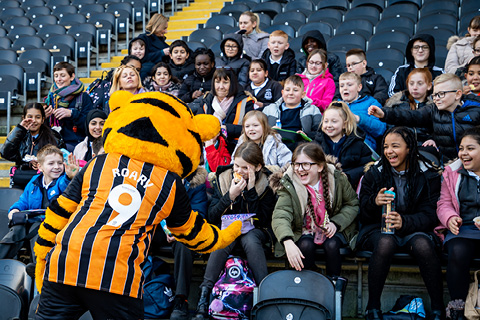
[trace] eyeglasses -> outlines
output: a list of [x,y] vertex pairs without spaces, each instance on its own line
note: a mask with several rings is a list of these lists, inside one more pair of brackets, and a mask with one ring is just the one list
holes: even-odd
[[348,68],[353,67],[363,62],[365,60],[361,60],[361,61],[350,63],[352,64],[347,64],[346,67]]
[[239,48],[237,47],[239,46],[231,45],[227,45],[226,44],[225,49],[230,49],[231,50]]
[[411,48],[415,51],[419,51],[420,49],[424,51],[428,51],[430,49],[428,45],[416,45]]
[[474,54],[480,54],[480,48],[474,48],[473,51]]
[[313,163],[305,162],[301,163],[297,162],[293,162],[295,163],[292,163],[294,170],[299,170],[301,166],[301,168],[306,171],[310,170],[310,169],[312,165],[316,165],[318,163]]
[[443,99],[445,97],[446,93],[457,92],[457,90],[451,90],[447,91],[440,91],[431,95],[431,98],[434,99]]
[[321,61],[314,61],[310,60],[309,59],[308,64],[318,66],[322,65],[324,63]]

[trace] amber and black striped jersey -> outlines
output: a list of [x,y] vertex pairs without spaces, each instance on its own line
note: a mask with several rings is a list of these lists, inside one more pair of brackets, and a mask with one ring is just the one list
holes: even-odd
[[159,167],[118,154],[99,155],[75,177],[62,196],[79,204],[68,220],[67,224],[56,236],[54,248],[48,253],[45,277],[49,281],[141,298],[142,294],[143,280],[142,267],[156,226],[166,217],[168,226],[173,228],[183,226],[188,220],[191,213],[189,199],[178,175]]

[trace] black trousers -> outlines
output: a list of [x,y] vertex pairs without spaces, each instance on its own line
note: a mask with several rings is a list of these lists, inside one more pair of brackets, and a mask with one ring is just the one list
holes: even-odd
[[120,319],[131,320],[144,318],[144,308],[142,299],[135,298],[107,292],[55,283],[45,280],[43,286],[35,319],[40,320],[54,320],[79,319],[85,312],[90,311],[93,319],[106,320]]

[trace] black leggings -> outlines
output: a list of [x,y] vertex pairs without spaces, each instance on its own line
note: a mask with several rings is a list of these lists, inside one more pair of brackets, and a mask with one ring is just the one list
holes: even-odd
[[465,238],[453,238],[447,242],[448,261],[447,268],[447,277],[446,275],[448,289],[452,300],[459,299],[465,300],[467,296],[470,282],[470,273],[469,273],[472,260],[474,256],[479,250],[480,240],[469,239]]
[[[368,270],[368,280],[369,298],[367,306],[367,310],[374,309],[381,309],[381,304],[380,299],[391,264],[393,256],[399,247],[395,236],[384,234],[379,232],[371,235],[365,242],[365,249],[373,251]],[[423,279],[431,300],[431,306],[432,310],[444,310],[443,297],[443,285],[440,260],[436,253],[434,242],[426,235],[420,234],[411,238],[406,244],[406,246],[418,263],[421,275]]]
[[[341,239],[335,236],[331,238],[327,238],[322,245],[325,251],[326,274],[329,276],[340,276],[341,268],[341,263],[340,248],[344,245]],[[297,245],[306,259],[303,260],[304,268],[308,270],[313,270],[316,268],[315,263],[315,250],[317,246],[314,242],[313,236],[308,235],[304,235],[297,241]]]

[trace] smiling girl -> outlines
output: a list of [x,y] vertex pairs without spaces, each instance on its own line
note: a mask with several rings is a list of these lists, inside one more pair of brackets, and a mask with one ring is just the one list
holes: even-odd
[[465,76],[467,84],[464,88],[463,94],[471,94],[480,95],[480,56],[477,56],[472,59],[466,66]]
[[282,167],[291,161],[292,152],[288,148],[281,140],[281,136],[278,134],[269,126],[267,116],[259,110],[252,110],[246,114],[243,120],[243,125],[242,134],[239,139],[237,144],[237,148],[244,142],[252,141],[259,145],[262,150],[265,165],[275,165]]
[[147,91],[157,91],[167,93],[172,95],[177,96],[181,85],[179,80],[176,77],[172,76],[171,70],[168,64],[163,62],[158,63],[152,68],[151,73],[152,75],[146,78],[144,82],[144,86]]
[[[462,136],[459,147],[458,156],[460,158],[445,168],[440,197],[438,204],[437,213],[440,224],[436,229],[444,240],[444,246],[448,254],[447,275],[446,280],[452,302],[459,299],[463,303],[467,296],[470,280],[470,267],[474,256],[478,255],[478,249],[480,242],[480,224],[477,219],[480,206],[478,185],[480,178],[480,129],[476,127],[465,130]],[[463,316],[463,309],[461,315]]]
[[[212,88],[211,87],[213,74],[215,70],[215,56],[212,50],[203,48],[199,48],[194,53],[194,60],[195,72],[187,77],[182,84],[178,96],[183,102],[189,103],[200,97]],[[195,113],[197,110],[191,110]]]
[[356,233],[356,227],[355,220],[358,213],[358,201],[357,196],[344,174],[337,170],[333,164],[327,163],[326,157],[321,147],[315,143],[303,143],[298,146],[293,153],[291,166],[282,174],[276,173],[271,178],[271,184],[277,192],[279,197],[272,218],[272,227],[278,242],[275,248],[276,257],[286,254],[291,267],[299,271],[303,269],[315,270],[315,248],[321,244],[325,250],[326,274],[331,277],[339,277],[341,269],[341,263],[340,248],[347,246],[350,241]]
[[348,106],[343,102],[332,102],[325,111],[323,116],[322,123],[314,140],[321,145],[325,153],[336,157],[342,166],[342,170],[347,176],[354,189],[355,189],[363,173],[364,165],[372,160],[372,152],[357,132],[357,129],[355,117]]
[[327,54],[325,50],[321,49],[314,49],[309,55],[306,62],[307,67],[303,73],[299,75],[302,79],[304,83],[304,88],[307,97],[311,98],[313,100],[313,104],[319,108],[322,113],[333,99],[335,92],[335,84],[333,80],[333,77],[330,73],[327,67]]
[[88,129],[87,137],[75,147],[73,154],[74,154],[77,160],[83,160],[87,161],[91,160],[93,155],[92,148],[92,144],[94,140],[102,136],[103,126],[107,116],[102,110],[94,109],[89,112],[86,118],[86,125]]
[[[432,313],[430,319],[444,319],[443,291],[441,265],[440,260],[436,253],[436,238],[432,231],[437,223],[435,210],[440,191],[440,173],[418,152],[417,145],[413,131],[405,127],[394,127],[387,131],[382,140],[383,150],[381,159],[369,168],[363,178],[360,191],[360,220],[362,227],[358,236],[357,249],[372,251],[368,272],[368,290],[369,294],[365,319],[369,320],[382,319],[380,299],[394,253],[401,249],[406,250],[412,254],[418,263],[420,271],[431,300]],[[395,203],[396,212],[391,212],[385,222],[391,223],[395,230],[394,234],[381,234],[382,206],[392,202]],[[390,195],[384,193],[387,189],[395,192],[396,196]]]

